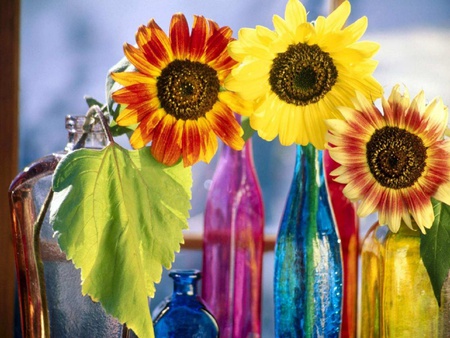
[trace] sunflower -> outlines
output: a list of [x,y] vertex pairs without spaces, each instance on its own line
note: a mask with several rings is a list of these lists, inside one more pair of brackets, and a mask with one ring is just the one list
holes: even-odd
[[379,45],[372,42],[357,42],[367,29],[367,18],[363,17],[347,27],[342,29],[350,13],[350,3],[346,1],[327,17],[319,16],[314,24],[307,22],[307,14],[303,5],[297,0],[288,0],[284,19],[276,15],[273,17],[274,31],[260,25],[254,29],[244,28],[239,31],[238,39],[229,44],[230,55],[241,64],[235,68],[225,82],[226,88],[238,92],[244,99],[255,101],[255,111],[250,117],[250,126],[256,130],[261,138],[271,141],[278,135],[281,145],[290,145],[294,143],[305,145],[310,142],[318,149],[324,149],[326,130],[325,119],[342,117],[336,107],[341,105],[350,106],[356,90],[368,97],[374,99],[382,95],[381,85],[371,76],[378,63],[370,58],[378,51]]
[[213,21],[200,16],[194,16],[191,34],[184,14],[176,14],[171,19],[169,37],[152,19],[147,26],[141,26],[136,34],[137,48],[129,44],[124,44],[124,52],[130,63],[137,69],[133,72],[112,73],[112,78],[125,87],[113,93],[113,99],[125,107],[116,118],[117,125],[126,126],[138,124],[130,139],[133,148],[142,148],[151,141],[151,152],[157,160],[167,165],[173,165],[182,157],[184,165],[188,166],[200,161],[209,162],[216,152],[218,145],[217,136],[226,144],[236,150],[242,149],[244,142],[241,136],[243,132],[234,115],[234,111],[244,113],[248,106],[236,94],[226,90],[223,85],[224,80],[236,63],[227,53],[227,46],[231,39],[232,31],[228,26],[220,27]]
[[447,124],[448,112],[441,99],[436,98],[426,106],[423,92],[419,93],[411,102],[407,89],[402,95],[399,86],[395,86],[388,100],[382,99],[383,114],[362,95],[358,94],[354,102],[355,108],[339,108],[346,121],[334,120],[327,121],[330,130],[327,136],[330,156],[342,166],[332,172],[337,181],[346,185],[343,191],[346,197],[353,201],[361,200],[358,213],[362,218],[378,210],[379,224],[387,224],[393,232],[397,232],[403,219],[409,227],[414,228],[411,215],[422,232],[431,227],[434,219],[431,197],[450,205],[450,141],[444,138]]

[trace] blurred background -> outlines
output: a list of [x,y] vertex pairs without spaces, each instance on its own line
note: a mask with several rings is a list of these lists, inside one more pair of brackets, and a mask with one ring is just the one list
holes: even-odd
[[[193,14],[203,15],[216,21],[220,26],[227,25],[232,28],[236,38],[239,28],[263,25],[272,28],[272,17],[275,13],[284,16],[285,0],[134,0],[127,1],[107,0],[86,1],[72,0],[23,0],[21,4],[20,113],[20,169],[41,156],[63,148],[67,137],[64,127],[64,115],[84,115],[88,107],[83,98],[87,94],[104,103],[104,85],[109,68],[123,57],[122,45],[126,42],[135,44],[134,35],[140,25],[145,24],[152,18],[167,32],[171,16],[176,12],[183,12],[191,23]],[[450,2],[446,0],[429,0],[425,2],[416,0],[353,0],[349,24],[362,16],[368,16],[369,26],[363,39],[377,41],[382,45],[376,58],[380,63],[375,75],[383,86],[387,96],[394,84],[401,83],[408,87],[412,97],[423,89],[428,100],[441,95],[445,104],[450,105],[450,20]],[[281,147],[277,139],[269,143],[254,136],[254,159],[263,193],[266,217],[266,233],[276,234],[292,176],[295,153],[295,147]],[[192,231],[201,231],[207,189],[212,178],[218,154],[211,164],[196,164],[193,169],[194,177],[193,197],[190,224]],[[263,337],[273,337],[273,306],[272,299],[273,253],[269,252],[264,255],[263,316]],[[173,267],[201,269],[201,251],[181,250]],[[309,20],[313,20],[317,15],[326,13],[327,3],[322,0],[302,1],[310,12]],[[165,270],[163,279],[152,302],[152,308],[171,292],[172,285]],[[372,217],[361,220],[361,237],[374,220]],[[126,138],[120,143],[127,144]]]

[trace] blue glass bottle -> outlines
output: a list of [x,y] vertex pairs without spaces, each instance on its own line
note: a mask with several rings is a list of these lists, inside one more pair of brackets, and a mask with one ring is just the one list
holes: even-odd
[[279,230],[275,251],[274,299],[275,307],[275,329],[276,337],[339,337],[341,321],[342,293],[342,264],[340,243],[331,209],[329,204],[322,166],[322,153],[310,145],[297,147],[296,161],[294,175],[283,217]]
[[172,295],[160,304],[154,311],[155,316],[153,320],[154,326],[155,337],[160,338],[178,337],[189,338],[193,337],[198,338],[213,338],[219,336],[219,329],[215,319],[203,303],[202,299],[197,295],[197,281],[201,278],[201,274],[199,270],[173,270],[168,274],[174,280],[174,287]]

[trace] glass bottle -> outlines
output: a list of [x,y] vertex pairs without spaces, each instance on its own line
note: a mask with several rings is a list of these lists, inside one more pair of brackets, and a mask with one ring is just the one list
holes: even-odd
[[261,331],[261,280],[263,247],[264,215],[262,195],[253,161],[252,148],[252,140],[248,139],[242,151],[236,151],[223,144],[220,156],[210,189],[208,193],[204,219],[203,260],[203,279],[202,296],[217,320],[220,328],[220,334],[222,338],[232,337],[239,338],[260,337]]
[[322,165],[322,153],[310,144],[306,146],[297,146],[295,170],[284,213],[277,237],[275,252],[274,293],[275,317],[275,337],[339,337],[341,322],[342,292],[342,274],[341,249],[335,223],[329,203]]
[[[106,144],[107,138],[100,123],[93,125],[89,133],[83,134],[84,116],[66,116],[65,124],[68,135],[68,142],[64,150],[43,157],[32,163],[16,176],[9,187],[9,197],[12,219],[14,247],[22,329],[23,336],[28,338],[49,337],[121,337],[122,327],[117,320],[106,314],[100,304],[92,302],[88,296],[82,296],[80,272],[66,257],[59,247],[52,228],[48,221],[48,214],[46,214],[41,229],[37,231],[35,224],[51,186],[52,175],[57,165],[64,155],[76,146],[91,148],[103,148]],[[43,263],[44,279],[40,279],[41,274],[40,261]],[[35,258],[36,252],[41,259]]]
[[441,297],[441,308],[438,306],[427,271],[420,256],[420,230],[413,231],[403,223],[397,233],[392,233],[387,226],[375,223],[367,234],[363,242],[361,257],[362,261],[361,330],[361,337],[393,337],[397,338],[408,337],[448,337],[450,320],[449,311],[449,302],[450,284],[448,280],[443,285]]
[[359,244],[359,218],[356,211],[356,203],[350,201],[344,196],[343,191],[344,185],[335,181],[333,177],[329,174],[339,166],[330,156],[327,150],[323,151],[326,179],[331,205],[334,213],[341,242],[343,266],[343,281],[344,285],[341,335],[344,337],[354,338],[357,334],[357,306],[358,284]]
[[160,338],[176,338],[180,337],[189,338],[212,338],[219,337],[219,328],[215,319],[209,311],[197,293],[197,282],[201,279],[201,274],[199,270],[173,270],[168,274],[173,280],[174,286],[172,295],[156,307],[153,313],[153,318],[155,337]]

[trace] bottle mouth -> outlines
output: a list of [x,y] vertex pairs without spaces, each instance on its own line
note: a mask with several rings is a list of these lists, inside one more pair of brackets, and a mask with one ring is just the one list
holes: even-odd
[[[78,116],[67,115],[65,119],[65,124],[66,130],[70,133],[76,133],[83,132],[83,127],[85,123],[87,117],[82,115]],[[101,132],[102,130],[102,125],[99,123],[95,123],[91,125],[91,132]]]
[[196,269],[173,269],[169,271],[169,276],[173,278],[194,278],[199,279],[201,278],[201,274],[200,270]]

